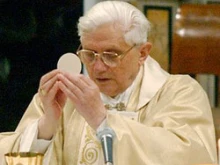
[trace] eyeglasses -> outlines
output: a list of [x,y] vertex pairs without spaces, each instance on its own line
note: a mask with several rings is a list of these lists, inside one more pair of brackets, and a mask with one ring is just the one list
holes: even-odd
[[95,63],[96,57],[100,57],[103,62],[108,66],[111,67],[115,67],[119,65],[121,61],[129,51],[133,49],[136,45],[134,45],[124,52],[120,54],[113,52],[109,52],[105,51],[101,53],[97,53],[93,51],[84,49],[79,50],[82,46],[80,45],[78,49],[77,53],[76,53],[82,62],[83,63],[87,65],[87,64],[91,65]]

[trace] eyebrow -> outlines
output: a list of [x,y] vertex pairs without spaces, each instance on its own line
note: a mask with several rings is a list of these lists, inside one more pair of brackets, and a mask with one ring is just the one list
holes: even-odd
[[[115,46],[111,47],[110,47],[102,51],[103,52],[121,52],[123,51],[119,48],[121,47]],[[82,46],[82,49],[88,50],[96,52],[98,51],[93,50],[95,49],[83,48]]]

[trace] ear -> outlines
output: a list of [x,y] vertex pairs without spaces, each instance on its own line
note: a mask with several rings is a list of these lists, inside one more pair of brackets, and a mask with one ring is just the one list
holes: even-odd
[[152,45],[150,42],[146,42],[146,43],[140,46],[139,51],[140,53],[139,62],[140,67],[144,62],[148,56],[150,52]]

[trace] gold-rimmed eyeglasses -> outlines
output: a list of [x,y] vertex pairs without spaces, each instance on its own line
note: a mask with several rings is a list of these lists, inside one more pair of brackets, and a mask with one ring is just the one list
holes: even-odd
[[136,45],[134,45],[127,50],[120,54],[113,52],[103,51],[105,52],[100,53],[96,53],[96,52],[91,50],[81,49],[83,47],[80,45],[76,53],[82,62],[83,63],[87,65],[87,64],[91,65],[95,63],[96,57],[100,57],[103,62],[108,66],[111,67],[115,67],[119,65],[121,61],[129,51],[133,49]]

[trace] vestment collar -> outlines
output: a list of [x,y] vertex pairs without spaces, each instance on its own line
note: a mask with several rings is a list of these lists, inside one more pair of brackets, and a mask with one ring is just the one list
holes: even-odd
[[138,109],[147,104],[155,95],[163,85],[164,85],[170,74],[161,68],[161,67],[156,60],[155,60],[150,56],[148,56],[143,66],[144,68],[142,82],[140,87],[138,88],[140,89],[139,102],[137,107]]

